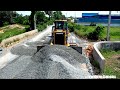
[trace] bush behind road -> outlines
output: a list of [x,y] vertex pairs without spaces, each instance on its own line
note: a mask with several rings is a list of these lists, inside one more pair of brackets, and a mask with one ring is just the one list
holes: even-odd
[[[106,40],[105,37],[106,39],[107,27],[101,25],[97,26],[87,26],[81,25],[74,23],[69,22],[68,25],[68,29],[69,27],[70,32],[73,32],[79,36],[83,38],[86,38],[90,40]],[[119,36],[120,28],[120,27],[110,27],[110,40],[118,40],[119,42],[120,38],[120,34]]]

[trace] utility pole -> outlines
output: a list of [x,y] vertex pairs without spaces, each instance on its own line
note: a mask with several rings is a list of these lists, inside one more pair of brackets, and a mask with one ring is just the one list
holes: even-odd
[[108,23],[107,34],[107,41],[111,40],[110,39],[110,29],[111,17],[111,11],[109,11]]
[[67,11],[66,13],[66,19],[67,17]]
[[76,10],[75,12],[75,20],[76,18]]
[[75,10],[74,22],[76,23],[76,12]]

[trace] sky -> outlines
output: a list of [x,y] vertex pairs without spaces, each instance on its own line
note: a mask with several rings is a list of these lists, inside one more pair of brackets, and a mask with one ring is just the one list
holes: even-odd
[[[62,11],[63,15],[67,16],[65,17],[71,17],[69,16],[76,17],[82,17],[82,13],[94,13],[105,14],[109,14],[109,11]],[[25,15],[30,15],[31,13],[31,11],[17,11],[17,13]],[[112,11],[111,14],[119,14],[120,16],[120,11]]]

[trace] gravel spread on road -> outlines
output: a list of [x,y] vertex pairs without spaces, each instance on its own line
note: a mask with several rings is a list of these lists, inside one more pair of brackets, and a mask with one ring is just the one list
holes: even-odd
[[[14,62],[12,62],[7,66],[0,71],[0,78],[5,78],[12,79],[10,78],[17,79],[83,79],[88,76],[90,76],[92,75],[92,71],[91,64],[90,64],[88,59],[87,59],[82,55],[73,49],[72,48],[60,45],[56,45],[50,46],[51,45],[47,45],[41,49],[36,53],[32,56],[24,56],[24,58],[20,58]],[[6,74],[4,73],[8,72],[11,74]],[[21,62],[25,61],[24,62],[24,63]],[[8,76],[3,76],[6,75]]]
[[[79,53],[75,50],[69,47],[68,47],[61,45],[53,45],[51,46],[46,44],[50,43],[49,37],[44,37],[38,40],[37,41],[38,37],[36,40],[28,42],[25,43],[14,47],[11,49],[11,53],[16,55],[21,56],[14,60],[9,64],[5,67],[0,70],[0,78],[11,79],[83,79],[92,75],[93,75],[93,72],[92,67],[88,58],[87,59],[84,55]],[[37,52],[37,45],[43,45],[41,44],[45,44],[45,47],[44,47]]]

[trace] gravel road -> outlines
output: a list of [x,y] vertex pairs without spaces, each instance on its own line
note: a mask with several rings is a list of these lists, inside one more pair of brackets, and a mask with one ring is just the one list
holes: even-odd
[[69,47],[59,45],[51,46],[47,45],[41,49],[35,54],[33,56],[29,55],[31,56],[22,55],[21,57],[23,58],[19,58],[19,57],[13,61],[0,71],[0,78],[15,79],[83,79],[87,76],[88,76],[92,75],[91,68],[88,62],[89,62],[86,58],[73,49]]
[[82,54],[85,56],[86,56],[85,53],[85,51],[84,51],[87,46],[88,46],[89,42],[87,40],[80,38],[77,37],[74,33],[70,33],[70,35],[68,39],[68,42],[71,43],[78,43],[76,44],[80,47],[82,47],[82,52],[83,50]]
[[[51,31],[52,25],[50,26],[44,30],[34,37],[30,39],[28,39],[24,41],[23,42],[18,44],[12,48],[8,49],[10,48],[4,48],[1,55],[0,56],[0,69],[1,69],[11,62],[12,60],[13,62],[16,58],[20,57],[18,58],[23,58],[19,56],[21,56],[22,53],[22,55],[26,54],[24,55],[28,54],[26,47],[27,47],[29,46],[25,43],[33,43],[38,41],[42,41],[42,39],[44,39],[46,37],[51,35]],[[17,49],[18,52],[16,52]],[[33,52],[28,52],[31,53]]]
[[[39,34],[35,37],[25,42],[15,46],[5,55],[7,56],[0,57],[0,78],[3,79],[83,79],[88,76],[93,75],[93,73],[91,65],[88,59],[83,55],[79,53],[73,49],[72,48],[60,45],[59,46],[57,45],[51,46],[47,45],[41,49],[37,52],[37,45],[47,44],[51,42],[48,41],[50,41],[51,29],[52,25],[45,30]],[[76,38],[73,33],[71,36],[74,36],[71,38]],[[81,43],[80,41],[79,43]],[[85,46],[84,44],[83,46]]]

